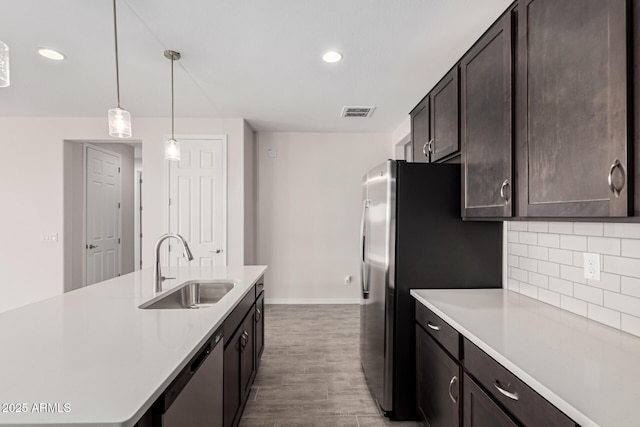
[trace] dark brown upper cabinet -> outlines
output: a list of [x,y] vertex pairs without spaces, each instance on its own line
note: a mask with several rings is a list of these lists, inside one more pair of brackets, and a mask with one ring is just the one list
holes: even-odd
[[633,177],[631,167],[628,97],[628,42],[627,0],[523,0],[517,5],[518,17],[516,77],[517,81],[516,131],[518,171],[518,214],[523,217],[626,217],[630,212],[629,177]]
[[436,162],[443,161],[455,156],[459,153],[459,75],[457,66],[455,66],[410,113],[411,119],[413,162]]
[[428,147],[430,140],[430,130],[429,126],[430,122],[429,111],[429,97],[427,96],[410,112],[411,122],[412,148],[413,162],[428,163],[430,159]]
[[512,12],[508,12],[493,25],[461,60],[461,119],[463,203],[462,208],[462,216],[466,218],[488,217],[501,218],[513,216],[513,168],[512,149],[513,145],[512,128],[512,78],[513,72],[512,49]]

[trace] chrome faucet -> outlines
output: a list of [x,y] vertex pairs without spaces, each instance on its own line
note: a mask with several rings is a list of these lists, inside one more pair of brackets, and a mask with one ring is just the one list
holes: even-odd
[[156,243],[155,248],[155,267],[154,274],[155,292],[158,293],[162,291],[162,282],[169,278],[162,276],[161,272],[160,261],[160,249],[162,242],[170,238],[175,238],[181,242],[183,246],[184,257],[188,259],[189,261],[193,260],[193,256],[185,239],[181,235],[173,233],[169,233],[161,236]]

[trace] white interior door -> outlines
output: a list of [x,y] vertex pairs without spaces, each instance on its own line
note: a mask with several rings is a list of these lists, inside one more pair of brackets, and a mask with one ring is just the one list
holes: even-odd
[[118,155],[91,147],[87,147],[86,152],[86,285],[90,285],[120,275],[120,160]]
[[[226,164],[225,141],[221,139],[200,139],[186,140],[180,139],[181,151],[181,161],[169,161],[169,232],[181,234],[187,241],[195,259],[190,263],[203,266],[226,265],[226,223],[225,219],[226,207],[226,191],[225,170]],[[169,265],[187,265],[187,260],[183,258],[182,248],[176,242],[170,241]]]

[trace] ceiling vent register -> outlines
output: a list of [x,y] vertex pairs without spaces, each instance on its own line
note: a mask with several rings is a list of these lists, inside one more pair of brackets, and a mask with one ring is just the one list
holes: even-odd
[[342,110],[341,117],[354,117],[367,118],[371,116],[375,110],[375,106],[345,106]]

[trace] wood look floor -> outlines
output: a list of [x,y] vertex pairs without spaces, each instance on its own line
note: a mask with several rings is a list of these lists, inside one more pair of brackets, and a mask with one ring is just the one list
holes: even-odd
[[265,309],[265,347],[260,367],[251,394],[240,423],[240,427],[261,426],[329,426],[333,427],[352,426],[356,427],[385,426],[415,427],[421,425],[415,422],[392,422],[381,415],[367,388],[359,360],[359,305],[267,305]]

